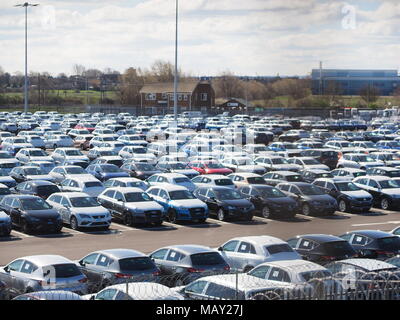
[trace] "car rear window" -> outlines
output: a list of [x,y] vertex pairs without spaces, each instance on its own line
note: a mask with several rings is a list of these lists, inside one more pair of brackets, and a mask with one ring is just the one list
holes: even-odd
[[332,241],[334,242],[329,242],[322,244],[322,249],[326,254],[330,256],[334,256],[351,255],[355,253],[355,252],[351,245],[346,241]]
[[216,179],[215,182],[216,185],[221,186],[228,186],[233,185],[233,184],[232,180],[228,179]]
[[78,276],[82,274],[78,268],[75,264],[59,264],[57,265],[53,265],[53,266],[55,270],[56,278],[65,278],[74,277]]
[[193,254],[190,257],[193,265],[196,266],[203,266],[216,265],[225,264],[224,260],[219,253],[215,252],[211,252],[207,253],[203,253]]
[[148,257],[138,257],[134,258],[127,258],[119,260],[119,265],[122,272],[137,271],[141,271],[153,269],[155,268],[155,266],[151,259]]
[[58,192],[60,192],[60,189],[55,185],[49,185],[47,186],[38,186],[37,188],[38,194],[49,195]]
[[338,158],[338,153],[333,151],[323,151],[322,153],[321,151],[321,156],[325,157],[334,158]]
[[89,188],[92,187],[102,187],[102,184],[99,182],[95,182],[96,181],[92,182],[87,182],[85,183],[85,187]]
[[270,255],[271,255],[284,252],[294,252],[292,248],[287,244],[277,244],[275,245],[266,246],[265,249]]
[[378,239],[378,244],[381,249],[390,250],[399,250],[400,248],[400,238],[399,238],[396,236],[392,237],[390,237],[382,238]]

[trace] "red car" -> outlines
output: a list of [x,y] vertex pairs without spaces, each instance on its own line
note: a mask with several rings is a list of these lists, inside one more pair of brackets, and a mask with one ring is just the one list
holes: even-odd
[[189,162],[188,167],[197,171],[201,174],[217,174],[228,175],[234,172],[232,170],[225,167],[219,163],[215,161],[204,161],[202,162],[196,162],[190,163]]
[[85,129],[89,131],[90,133],[94,131],[95,129],[95,124],[88,123],[84,122],[86,123],[81,123],[76,125],[74,128],[75,129]]

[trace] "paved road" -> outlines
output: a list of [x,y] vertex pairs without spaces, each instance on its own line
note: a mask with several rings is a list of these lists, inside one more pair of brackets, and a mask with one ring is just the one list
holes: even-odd
[[400,212],[378,210],[373,208],[370,213],[360,214],[352,214],[337,212],[334,216],[324,217],[309,217],[298,215],[295,219],[288,221],[278,221],[257,217],[251,222],[220,222],[211,218],[205,225],[193,224],[176,224],[166,223],[162,226],[157,228],[132,228],[113,222],[109,231],[86,232],[76,231],[64,227],[62,233],[57,235],[26,235],[18,231],[13,230],[10,237],[0,239],[0,265],[3,265],[18,257],[37,254],[59,254],[71,259],[79,259],[93,250],[116,248],[129,248],[139,250],[146,253],[166,245],[177,244],[198,244],[216,247],[233,237],[249,235],[269,235],[278,237],[286,240],[291,237],[299,234],[312,233],[340,234],[349,230],[366,229],[379,229],[385,231],[390,231],[400,224]]

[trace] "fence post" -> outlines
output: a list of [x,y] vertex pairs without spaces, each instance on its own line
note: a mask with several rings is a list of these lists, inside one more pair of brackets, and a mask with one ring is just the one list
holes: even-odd
[[237,298],[239,297],[238,286],[238,271],[236,268],[236,282],[235,286],[236,290],[236,300],[240,300]]

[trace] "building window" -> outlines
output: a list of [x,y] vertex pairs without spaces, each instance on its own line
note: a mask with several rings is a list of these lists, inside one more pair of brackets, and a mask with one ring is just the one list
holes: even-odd
[[207,101],[208,100],[208,96],[207,93],[201,93],[200,100],[203,101]]
[[176,95],[178,96],[178,101],[182,101],[183,99],[183,95],[181,94]]
[[152,101],[156,100],[156,94],[154,93],[150,93],[146,94],[146,100],[150,100]]
[[188,101],[188,95],[184,95],[183,98],[184,96],[184,101]]
[[162,99],[168,99],[168,94],[166,93],[162,93]]

